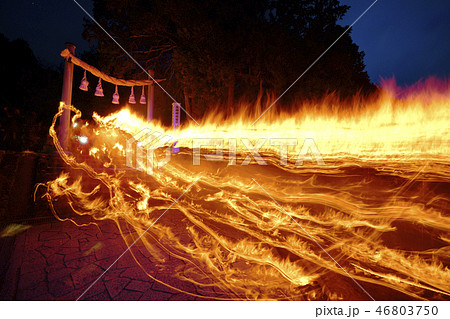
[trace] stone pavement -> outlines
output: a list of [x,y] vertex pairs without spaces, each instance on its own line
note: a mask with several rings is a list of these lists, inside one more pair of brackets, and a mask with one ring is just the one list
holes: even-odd
[[[0,300],[76,300],[127,248],[115,223],[108,220],[98,222],[98,227],[94,225],[79,227],[68,221],[64,222],[59,221],[52,215],[47,200],[42,198],[43,190],[39,190],[34,201],[34,188],[36,183],[51,180],[57,177],[61,171],[67,169],[57,154],[37,154],[26,152],[20,153],[0,151]],[[205,299],[178,292],[150,278],[144,271],[157,279],[188,292],[210,297],[219,296],[214,290],[198,287],[190,283],[175,280],[169,271],[161,271],[153,264],[145,248],[136,244],[132,249],[134,256],[141,264],[145,271],[138,265],[131,252],[127,252],[82,296],[81,300],[203,300]],[[15,235],[2,236],[5,227],[12,224],[26,225],[31,227]],[[59,216],[73,218],[80,223],[80,217],[65,205],[58,209]],[[174,261],[168,260],[167,265],[169,270]],[[31,175],[26,173],[31,169],[36,172]]]
[[[12,237],[0,238],[2,251],[0,256],[6,257],[5,251],[9,245],[10,255],[0,288],[0,300],[75,300],[127,249],[116,225],[111,221],[100,221],[98,227],[92,225],[79,227],[70,222],[62,222],[55,220],[54,222],[34,226]],[[128,251],[84,294],[81,300],[205,300],[184,293],[180,293],[153,280],[147,275]],[[156,278],[173,284],[170,274],[160,272],[145,255],[145,250],[138,247],[133,247],[133,252],[146,271]],[[175,285],[187,292],[211,295],[207,292],[197,291],[196,287],[189,283],[179,283]]]

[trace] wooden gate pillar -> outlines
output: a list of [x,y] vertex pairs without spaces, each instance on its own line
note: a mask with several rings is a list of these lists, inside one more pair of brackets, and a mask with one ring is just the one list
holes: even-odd
[[[64,75],[63,82],[62,95],[61,100],[67,105],[71,105],[72,96],[73,74],[74,65],[69,58],[65,60]],[[71,130],[70,123],[70,110],[65,109],[60,119],[60,123],[59,128],[58,137],[61,145],[64,150],[67,150],[68,143]],[[66,47],[73,56],[75,53],[75,45],[71,43],[65,43]]]

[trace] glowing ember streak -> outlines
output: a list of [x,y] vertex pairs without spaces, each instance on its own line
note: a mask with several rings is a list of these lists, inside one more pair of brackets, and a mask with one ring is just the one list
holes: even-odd
[[[376,298],[450,299],[449,249],[450,245],[449,185],[450,181],[450,95],[447,81],[433,85],[407,93],[399,100],[387,91],[361,105],[356,98],[344,108],[338,108],[338,99],[327,99],[316,105],[303,103],[294,114],[276,114],[273,109],[252,127],[252,123],[258,112],[244,106],[241,112],[228,119],[215,111],[199,125],[186,125],[177,134],[157,123],[148,123],[126,110],[104,117],[94,114],[95,125],[91,125],[90,148],[88,160],[73,150],[71,155],[63,152],[56,137],[55,124],[64,107],[55,116],[50,133],[63,160],[72,168],[82,168],[86,173],[79,177],[79,170],[72,170],[47,183],[47,197],[52,208],[56,199],[65,198],[76,213],[96,220],[107,219],[115,220],[129,246],[140,236],[142,244],[150,254],[151,261],[168,270],[179,280],[194,283],[199,294],[218,299],[286,299],[290,300],[369,299],[352,281],[349,274]],[[150,176],[126,166],[126,141],[145,129],[174,137],[181,152],[172,155],[169,162]],[[309,159],[296,166],[297,155],[302,151],[302,143],[288,145],[285,165],[280,159],[280,145],[262,144],[258,150],[267,166],[259,166],[241,140],[243,136],[255,146],[258,139],[289,138],[314,140],[326,164],[322,166]],[[202,145],[201,166],[193,165],[192,141],[205,136],[223,140],[224,160],[207,161],[203,154],[214,154],[217,145]],[[160,219],[161,215],[197,177],[201,179]],[[321,245],[345,270],[340,267],[316,245]],[[273,197],[274,201],[254,182],[253,177]],[[82,115],[76,108],[69,106],[75,113],[74,122]],[[143,142],[139,141],[133,150],[141,150]],[[182,291],[182,285],[171,284],[175,290]],[[155,155],[161,157],[165,150],[157,149]],[[250,165],[241,165],[249,155]],[[258,105],[254,108],[260,111],[265,108]]]

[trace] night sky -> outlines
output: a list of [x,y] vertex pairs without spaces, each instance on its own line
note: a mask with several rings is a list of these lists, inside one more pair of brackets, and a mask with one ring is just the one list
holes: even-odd
[[[354,26],[352,32],[352,39],[366,53],[365,62],[368,73],[373,82],[379,83],[380,76],[385,78],[395,76],[399,84],[405,83],[410,84],[433,75],[446,79],[450,73],[450,0],[379,0]],[[352,7],[344,18],[343,24],[350,25],[363,12],[367,9],[374,0],[341,0],[341,3]]]
[[[379,0],[355,25],[352,31],[352,38],[366,54],[365,62],[371,79],[374,83],[379,83],[380,77],[388,77],[395,76],[399,84],[410,84],[433,75],[443,78],[449,76],[450,68],[450,0]],[[48,0],[42,1],[0,0],[0,32],[10,39],[23,38],[29,43],[36,56],[45,65],[58,66],[62,61],[59,54],[67,40],[77,45],[77,52],[81,52],[89,48],[87,43],[81,36],[84,13],[72,0]],[[341,3],[350,5],[351,8],[341,23],[349,26],[374,0],[342,0]],[[88,11],[92,12],[92,4],[90,0],[78,0]]]

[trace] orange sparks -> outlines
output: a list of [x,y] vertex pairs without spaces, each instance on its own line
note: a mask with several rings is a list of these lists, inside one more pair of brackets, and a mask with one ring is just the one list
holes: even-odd
[[[346,300],[380,298],[449,300],[450,292],[449,247],[450,213],[448,188],[450,181],[450,91],[447,83],[430,80],[422,86],[395,96],[393,87],[364,102],[357,99],[345,103],[330,97],[319,103],[299,103],[293,113],[278,113],[275,107],[252,125],[265,106],[244,105],[232,117],[213,111],[198,124],[188,122],[177,132],[158,123],[149,123],[125,109],[105,117],[93,114],[94,122],[85,128],[89,149],[83,152],[76,148],[65,153],[56,137],[55,125],[65,106],[75,112],[75,120],[82,116],[74,106],[61,105],[49,132],[69,170],[47,184],[47,197],[52,207],[56,199],[65,199],[77,214],[90,217],[93,222],[106,218],[115,220],[138,263],[137,251],[144,248],[152,262],[169,271],[180,283],[189,282],[195,284],[199,296],[220,299]],[[183,291],[183,285],[172,281],[164,283],[178,291]],[[161,141],[164,136],[168,138],[150,150],[147,146],[155,141]],[[180,153],[170,152],[175,140]],[[306,147],[307,140],[315,142]],[[139,239],[141,245],[132,244]]]

